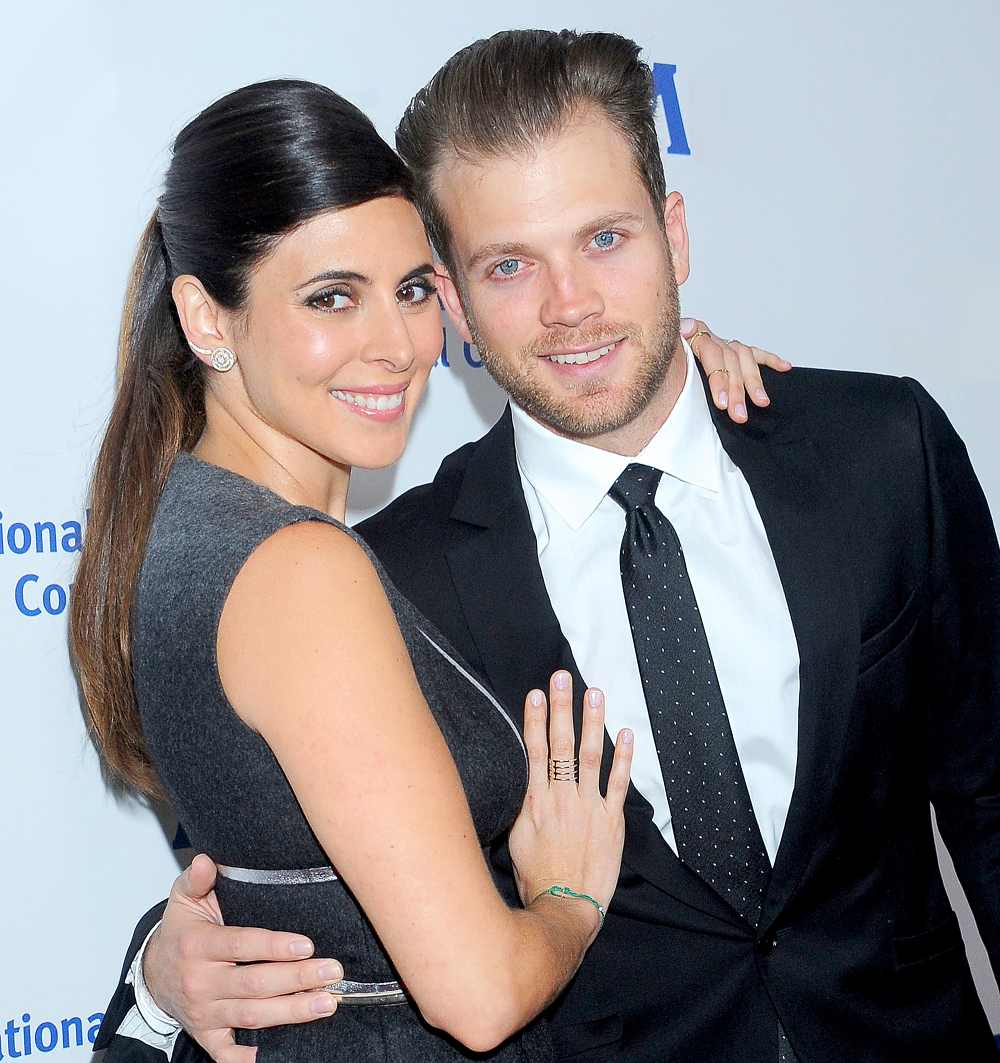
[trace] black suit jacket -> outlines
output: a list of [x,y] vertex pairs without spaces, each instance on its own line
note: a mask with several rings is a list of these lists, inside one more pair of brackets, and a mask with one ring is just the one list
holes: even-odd
[[[679,861],[652,825],[646,800],[630,789],[622,875],[604,929],[549,1017],[561,1059],[699,1063],[775,1063],[777,1013],[802,1063],[996,1060],[996,1049],[971,979],[959,930],[938,871],[930,820],[932,804],[996,970],[1000,946],[1000,558],[990,513],[963,446],[940,409],[916,382],[869,375],[798,369],[767,381],[774,404],[742,428],[714,413],[722,444],[752,488],[785,592],[801,659],[797,770],[792,801],[757,932]],[[410,491],[359,527],[402,591],[437,624],[517,716],[525,693],[560,666],[572,670],[578,691],[601,676],[581,676],[547,597],[516,465],[509,413],[482,439],[446,457],[433,483]],[[493,854],[499,880],[510,896],[509,859],[503,846]]]

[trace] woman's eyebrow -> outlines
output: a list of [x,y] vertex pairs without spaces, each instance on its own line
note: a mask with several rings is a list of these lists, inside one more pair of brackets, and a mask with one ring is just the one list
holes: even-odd
[[364,284],[371,284],[371,278],[355,271],[336,269],[331,269],[318,274],[305,281],[296,287],[297,291],[319,281],[352,281]]
[[[350,281],[367,285],[371,285],[373,279],[356,271],[337,269],[330,269],[315,275],[297,286],[296,291],[318,282],[339,281]],[[398,283],[402,283],[434,272],[433,263],[424,263],[408,271]]]
[[424,263],[412,269],[399,280],[400,284],[434,273],[434,267],[432,263]]

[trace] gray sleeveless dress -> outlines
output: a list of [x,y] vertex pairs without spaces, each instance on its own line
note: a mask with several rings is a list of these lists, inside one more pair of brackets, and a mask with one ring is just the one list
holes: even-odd
[[[302,521],[320,521],[337,527],[365,548],[380,578],[399,625],[422,691],[456,761],[483,849],[507,831],[516,815],[527,783],[526,754],[516,726],[434,627],[397,591],[363,541],[342,524],[316,510],[292,505],[254,482],[182,453],[172,468],[155,517],[137,589],[133,639],[135,690],[147,743],[161,779],[195,849],[234,869],[253,869],[258,882],[220,877],[217,890],[226,923],[301,932],[314,940],[317,955],[340,959],[348,979],[365,983],[392,982],[397,976],[371,925],[346,886],[328,872],[326,881],[284,883],[272,872],[319,868],[329,864],[269,746],[234,713],[222,690],[215,653],[218,622],[235,577],[256,547],[281,528]],[[480,1058],[535,1063],[551,1058],[545,1025],[537,1023],[485,1056],[471,1053],[422,1021],[415,1007],[406,1002],[394,1006],[342,1005],[333,1017],[308,1025],[237,1033],[239,1043],[258,1046],[258,1063],[342,1061],[430,1061]]]

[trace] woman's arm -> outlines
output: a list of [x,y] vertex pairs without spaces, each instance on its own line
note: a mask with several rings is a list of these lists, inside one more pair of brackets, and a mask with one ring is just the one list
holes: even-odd
[[[357,543],[327,524],[307,523],[285,528],[259,547],[236,579],[224,609],[218,637],[220,672],[226,693],[242,718],[269,742],[327,856],[365,910],[423,1016],[474,1050],[490,1049],[533,1018],[567,983],[599,927],[596,911],[588,904],[545,897],[522,911],[509,909],[497,892],[483,858],[460,778],[447,746],[422,695],[396,621],[374,569]],[[550,861],[543,873],[578,890],[609,898],[617,878],[623,832],[621,809],[628,777],[623,755],[604,803],[592,778],[593,794],[571,803],[564,783],[557,823],[548,822]],[[526,718],[533,763],[532,796],[540,801],[537,768],[544,760],[544,703]],[[572,733],[571,691],[552,691],[553,741]],[[588,743],[595,744],[594,721],[603,711],[590,711]],[[573,844],[557,844],[560,830]]]

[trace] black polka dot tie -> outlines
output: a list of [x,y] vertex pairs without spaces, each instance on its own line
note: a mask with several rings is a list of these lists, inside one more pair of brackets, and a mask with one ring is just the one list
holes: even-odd
[[[626,526],[619,556],[623,588],[643,688],[670,809],[678,856],[754,927],[758,924],[771,867],[750,799],[700,613],[680,542],[672,525],[654,503],[661,471],[634,462],[617,478],[608,495],[625,510]],[[795,1059],[780,1027],[777,1059],[783,1063]]]

